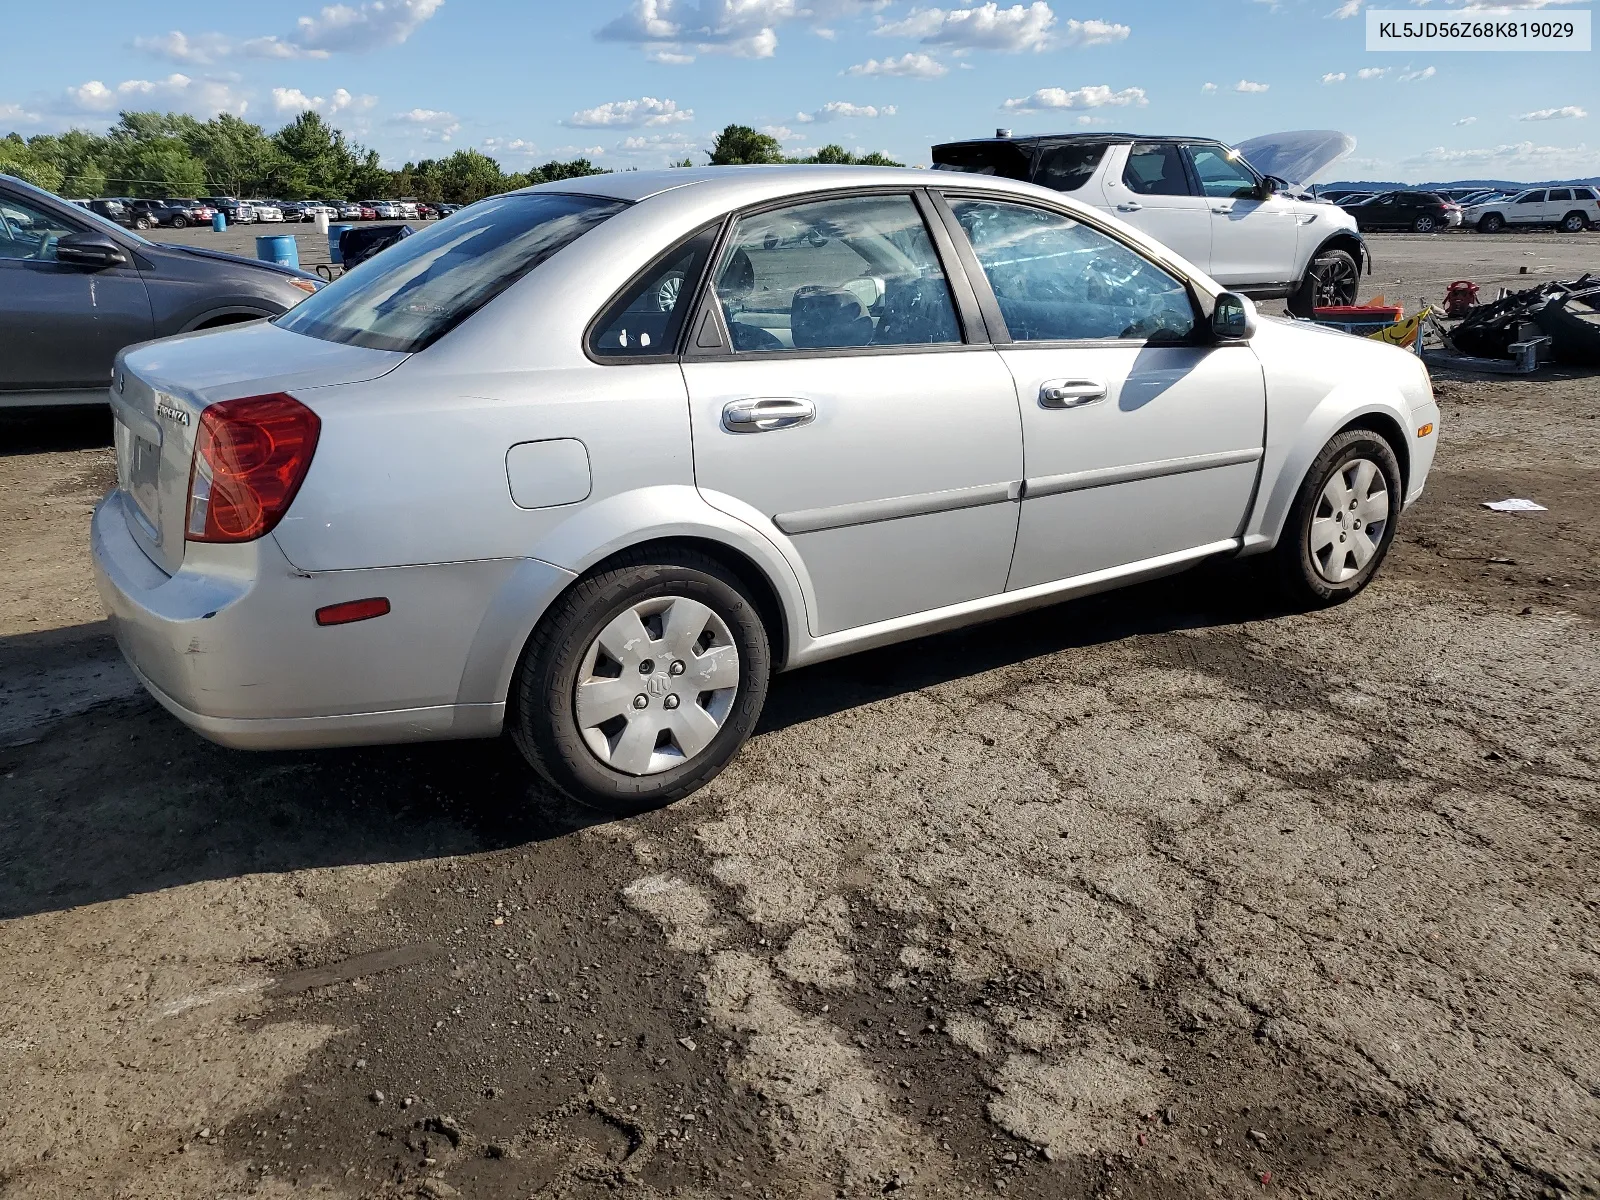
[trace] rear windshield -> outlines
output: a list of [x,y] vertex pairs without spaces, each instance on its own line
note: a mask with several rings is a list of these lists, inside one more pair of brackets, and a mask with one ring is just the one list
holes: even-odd
[[383,350],[415,352],[425,348],[560,249],[626,206],[624,202],[596,197],[551,193],[524,193],[482,200],[450,221],[399,241],[300,303],[275,321],[279,327],[324,340]]
[[1031,152],[1009,142],[997,141],[993,142],[957,143],[935,146],[932,151],[933,169],[1003,177],[1024,181],[1029,180],[1031,173]]

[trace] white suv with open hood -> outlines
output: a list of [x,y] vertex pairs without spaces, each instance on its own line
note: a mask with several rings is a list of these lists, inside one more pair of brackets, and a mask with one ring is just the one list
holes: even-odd
[[1048,187],[1117,217],[1158,240],[1222,284],[1255,299],[1287,298],[1292,312],[1309,317],[1314,306],[1354,304],[1363,266],[1371,263],[1354,219],[1334,205],[1293,195],[1293,189],[1354,144],[1344,135],[1329,132],[1319,140],[1332,151],[1293,182],[1257,171],[1245,155],[1210,138],[1103,133],[1013,137],[1001,129],[995,138],[943,144],[932,148],[933,168],[1015,178]]

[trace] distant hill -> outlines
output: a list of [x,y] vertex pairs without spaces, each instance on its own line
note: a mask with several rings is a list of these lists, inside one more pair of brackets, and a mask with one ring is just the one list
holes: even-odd
[[1413,190],[1426,191],[1444,188],[1475,187],[1491,188],[1511,192],[1535,187],[1556,186],[1600,186],[1600,176],[1591,176],[1580,179],[1551,180],[1531,182],[1473,178],[1450,181],[1438,181],[1422,183],[1405,183],[1393,181],[1344,181],[1315,185],[1319,192],[1333,190],[1387,191],[1392,190]]

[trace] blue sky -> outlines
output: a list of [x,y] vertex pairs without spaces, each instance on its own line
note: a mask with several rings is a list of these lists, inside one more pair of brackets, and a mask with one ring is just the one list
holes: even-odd
[[[273,128],[304,108],[315,108],[381,153],[387,166],[468,146],[493,154],[509,168],[582,153],[609,167],[653,167],[700,153],[716,130],[733,120],[765,128],[797,154],[832,141],[925,164],[931,143],[1011,128],[1018,133],[1102,128],[1209,135],[1232,141],[1290,128],[1339,128],[1357,137],[1356,154],[1333,171],[1341,177],[1432,179],[1485,176],[1527,179],[1600,173],[1600,73],[1593,53],[1440,53],[1418,58],[1366,51],[1360,0],[1053,0],[960,7],[853,0],[593,0],[585,4],[517,3],[512,0],[358,0],[336,5],[138,5],[81,0],[73,5],[19,5],[8,17],[7,48],[0,52],[0,133],[104,127],[121,107],[234,111]],[[1550,0],[1524,1],[1557,12]]]

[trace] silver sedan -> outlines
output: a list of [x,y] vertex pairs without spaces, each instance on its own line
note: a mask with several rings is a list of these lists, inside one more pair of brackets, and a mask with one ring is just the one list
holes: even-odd
[[113,375],[119,486],[96,511],[91,534],[100,589],[124,653],[160,703],[208,738],[237,747],[291,747],[510,735],[553,786],[585,802],[627,811],[674,800],[714,777],[754,729],[773,672],[1170,573],[1217,556],[1263,555],[1284,594],[1307,608],[1345,600],[1370,582],[1431,465],[1439,416],[1420,360],[1394,347],[1268,317],[1147,237],[1058,193],[1006,180],[877,168],[739,168],[604,174],[488,199],[385,250],[274,321],[157,342],[122,354]]

